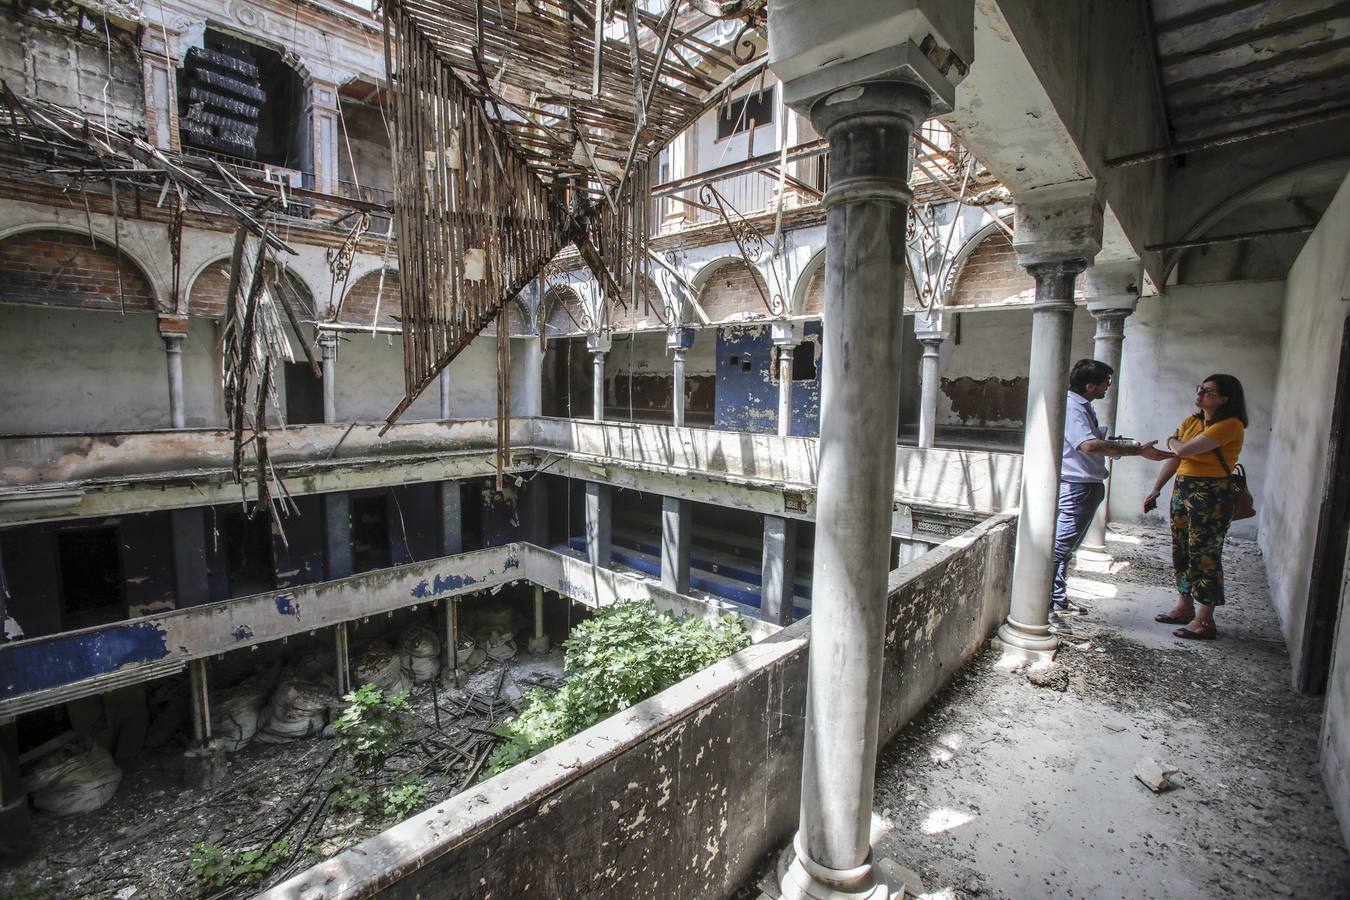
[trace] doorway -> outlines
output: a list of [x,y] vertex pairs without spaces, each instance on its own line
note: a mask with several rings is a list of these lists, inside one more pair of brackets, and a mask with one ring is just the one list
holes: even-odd
[[1343,325],[1341,349],[1329,433],[1326,481],[1321,505],[1310,577],[1310,584],[1296,684],[1300,691],[1315,695],[1324,693],[1330,671],[1341,596],[1350,523],[1350,407],[1350,318]]

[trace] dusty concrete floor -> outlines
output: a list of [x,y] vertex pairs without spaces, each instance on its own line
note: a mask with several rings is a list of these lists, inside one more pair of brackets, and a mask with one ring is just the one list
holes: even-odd
[[[1292,691],[1287,656],[1265,586],[1263,563],[1254,543],[1231,540],[1224,558],[1231,602],[1216,615],[1222,636],[1215,642],[1182,642],[1151,618],[1172,604],[1168,536],[1160,531],[1121,527],[1109,543],[1110,558],[1082,554],[1070,583],[1071,594],[1090,609],[1050,671],[1052,687],[1040,687],[998,668],[994,652],[981,653],[925,712],[881,752],[873,823],[876,853],[916,870],[931,897],[1088,898],[1350,897],[1350,860],[1321,782],[1316,757],[1322,701]],[[1131,774],[1144,756],[1180,769],[1173,789],[1155,795]]]

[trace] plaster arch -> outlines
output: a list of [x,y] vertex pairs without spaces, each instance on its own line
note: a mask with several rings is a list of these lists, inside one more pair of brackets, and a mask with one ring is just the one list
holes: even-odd
[[[709,289],[714,277],[730,269],[739,269],[749,273],[766,295],[772,297],[774,293],[767,278],[759,266],[748,263],[740,256],[721,256],[705,264],[691,281],[695,298],[713,324],[741,319],[760,320],[774,318],[765,307],[757,291],[751,303],[739,305],[743,308],[728,316],[729,309],[719,309],[717,304],[711,302]],[[749,315],[740,315],[743,311]]]
[[114,255],[119,252],[133,265],[150,290],[157,313],[169,313],[174,311],[167,307],[164,288],[151,273],[155,270],[137,250],[129,249],[125,240],[119,241],[115,236],[101,228],[92,226],[78,227],[64,223],[47,221],[27,223],[0,229],[0,243],[23,234],[38,231],[54,231],[71,234],[86,238],[92,235],[96,241]]
[[814,253],[803,267],[792,289],[788,313],[792,316],[799,316],[804,314],[808,288],[812,279],[824,266],[826,248],[822,247]]
[[954,292],[963,270],[970,257],[989,236],[1003,230],[1000,224],[1012,228],[1014,224],[1014,215],[1012,210],[991,218],[991,220],[977,229],[961,244],[953,258],[943,289],[943,300],[949,299]]
[[[1177,240],[1190,240],[1203,237],[1210,228],[1248,203],[1265,195],[1273,193],[1282,186],[1325,170],[1334,171],[1342,180],[1350,163],[1350,154],[1341,153],[1331,155],[1297,165],[1258,180],[1234,192],[1211,207],[1180,235]],[[1185,248],[1164,253],[1163,260],[1161,284],[1169,283],[1182,259],[1191,248]]]

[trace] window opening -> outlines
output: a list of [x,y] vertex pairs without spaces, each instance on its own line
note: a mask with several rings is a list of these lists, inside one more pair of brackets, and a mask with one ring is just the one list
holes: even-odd
[[244,160],[306,171],[312,170],[308,128],[304,126],[305,90],[301,76],[275,51],[207,28],[201,47],[188,48],[180,73],[180,130],[185,145]]
[[814,381],[818,378],[815,352],[816,342],[804,340],[794,347],[792,365],[792,381]]
[[376,494],[352,495],[350,500],[351,530],[354,574],[390,567],[391,561],[388,504],[385,494],[381,492]]
[[127,619],[117,527],[104,527],[61,531],[58,536],[58,547],[63,605],[62,630],[72,630]]
[[769,86],[762,90],[731,101],[719,109],[717,121],[717,139],[722,140],[747,131],[754,127],[759,127],[773,123],[776,86]]

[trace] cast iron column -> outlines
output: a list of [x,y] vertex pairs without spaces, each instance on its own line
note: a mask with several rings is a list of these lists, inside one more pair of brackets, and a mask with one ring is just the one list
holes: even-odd
[[673,426],[684,427],[686,410],[685,377],[685,353],[692,345],[694,337],[693,329],[682,326],[669,328],[666,337],[666,345],[673,355],[672,401],[673,415]]
[[800,820],[793,860],[782,880],[784,898],[866,895],[878,889],[872,868],[869,836],[877,746],[900,380],[906,219],[912,196],[908,186],[910,134],[924,121],[931,104],[930,91],[904,81],[868,81],[826,94],[810,107],[812,125],[829,140],[829,188],[823,200],[828,214],[816,545],[813,572],[813,602]]
[[337,336],[329,334],[324,334],[319,337],[322,360],[323,414],[325,423],[337,423],[336,403],[335,399],[336,357]]
[[1027,265],[1036,282],[1031,344],[1020,507],[1010,611],[998,634],[1005,644],[1031,653],[1053,653],[1059,640],[1049,632],[1048,619],[1052,585],[1054,542],[1070,360],[1075,279],[1089,261],[1078,259]]
[[793,368],[793,357],[795,349],[801,339],[800,326],[793,322],[774,322],[771,326],[771,336],[778,359],[779,394],[778,403],[777,430],[778,436],[790,436],[792,420]]
[[926,338],[921,341],[923,348],[920,377],[921,383],[918,441],[918,448],[933,448],[935,441],[936,410],[938,393],[938,372],[939,354],[943,338]]

